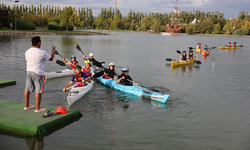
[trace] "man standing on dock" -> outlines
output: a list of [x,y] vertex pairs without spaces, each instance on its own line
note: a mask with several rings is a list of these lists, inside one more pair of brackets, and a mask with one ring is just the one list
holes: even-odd
[[32,109],[35,108],[35,106],[29,104],[29,100],[30,92],[32,92],[36,90],[35,98],[36,98],[36,108],[35,112],[45,112],[47,108],[41,108],[40,105],[42,97],[42,93],[44,92],[44,85],[45,81],[44,74],[45,65],[45,61],[52,61],[54,58],[54,52],[56,47],[52,45],[52,52],[50,56],[46,51],[40,49],[41,43],[41,41],[40,36],[35,36],[31,38],[32,43],[32,47],[26,51],[25,56],[27,66],[26,73],[26,87],[24,93],[25,105],[24,110]]

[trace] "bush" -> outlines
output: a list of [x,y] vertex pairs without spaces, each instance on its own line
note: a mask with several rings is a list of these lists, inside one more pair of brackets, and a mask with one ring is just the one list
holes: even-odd
[[73,25],[68,25],[68,31],[73,31],[74,27]]
[[4,16],[0,16],[0,24],[1,22],[2,26],[9,27],[9,24],[7,24],[8,20],[8,17]]
[[14,26],[16,26],[18,30],[35,30],[36,28],[35,24],[32,23],[28,21],[20,19],[16,19],[16,21],[17,27],[15,24],[15,18],[8,18],[7,24],[8,26],[11,22]]
[[210,34],[209,30],[208,32],[207,30],[205,34]]
[[60,22],[60,20],[55,18],[48,18],[47,21],[50,22],[55,22],[59,24]]
[[58,30],[59,29],[59,25],[55,22],[49,22],[47,26],[48,30]]
[[166,32],[166,26],[164,25],[165,26],[161,26],[161,32]]
[[237,29],[234,33],[234,35],[248,35],[248,31],[244,29]]
[[186,29],[186,33],[190,35],[193,35],[195,32],[195,25],[189,25]]

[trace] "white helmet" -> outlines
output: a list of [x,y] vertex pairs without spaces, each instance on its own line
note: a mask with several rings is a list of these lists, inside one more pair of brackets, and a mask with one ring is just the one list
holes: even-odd
[[114,66],[116,65],[112,62],[108,64],[110,65],[108,66]]
[[126,72],[130,70],[129,69],[128,67],[125,67],[121,69],[122,72]]
[[93,53],[90,53],[89,56],[94,56]]

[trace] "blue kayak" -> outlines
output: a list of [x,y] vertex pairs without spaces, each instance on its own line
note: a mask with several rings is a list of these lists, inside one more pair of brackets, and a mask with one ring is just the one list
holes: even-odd
[[166,103],[166,102],[169,97],[169,95],[165,94],[160,94],[162,93],[152,91],[148,89],[137,85],[129,86],[122,85],[118,83],[115,83],[116,80],[114,80],[104,79],[103,77],[99,77],[95,79],[97,80],[103,84],[107,86],[115,89],[118,90],[128,93],[134,94],[135,95],[139,95],[137,96],[147,98],[162,103]]

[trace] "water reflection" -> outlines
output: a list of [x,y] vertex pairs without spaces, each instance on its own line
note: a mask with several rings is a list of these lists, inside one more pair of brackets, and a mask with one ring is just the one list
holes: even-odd
[[44,143],[43,139],[39,140],[31,140],[25,139],[25,143],[27,147],[27,150],[42,150],[44,147]]
[[195,67],[195,69],[199,69],[201,67],[197,65],[193,63],[193,64],[186,65],[180,66],[171,67],[172,73],[176,72],[177,71],[184,73],[187,72],[191,73]]

